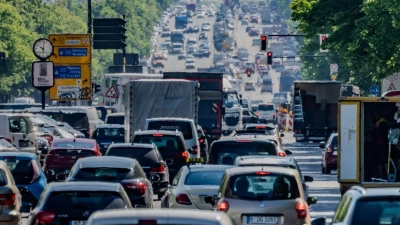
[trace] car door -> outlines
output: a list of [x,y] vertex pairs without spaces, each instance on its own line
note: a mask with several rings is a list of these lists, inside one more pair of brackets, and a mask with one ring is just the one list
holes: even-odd
[[177,192],[178,186],[181,176],[182,176],[183,168],[181,168],[178,172],[174,178],[170,188],[167,190],[166,195],[167,195],[165,199],[166,199],[165,206],[167,208],[169,208],[169,205],[177,200],[175,200],[177,194],[180,194],[178,193]]

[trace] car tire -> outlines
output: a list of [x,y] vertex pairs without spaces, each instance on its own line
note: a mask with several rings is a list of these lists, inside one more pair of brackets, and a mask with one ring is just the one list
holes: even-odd
[[326,174],[325,167],[324,168],[323,164],[321,164],[321,172],[322,174]]
[[331,168],[327,167],[325,167],[325,174],[331,174]]

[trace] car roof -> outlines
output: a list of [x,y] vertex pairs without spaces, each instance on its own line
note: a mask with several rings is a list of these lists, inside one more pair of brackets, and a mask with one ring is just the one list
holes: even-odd
[[124,128],[124,125],[118,124],[100,124],[95,127],[97,128]]
[[186,122],[193,121],[192,119],[186,118],[181,118],[165,117],[160,117],[158,118],[149,118],[145,120],[148,121],[182,121]]
[[364,188],[360,186],[352,186],[349,191],[346,192],[346,194],[350,194],[355,197],[358,196],[358,197],[362,197],[385,196],[400,196],[400,188],[398,187],[374,187]]
[[121,185],[119,183],[105,182],[89,181],[91,182],[80,181],[76,181],[78,182],[52,182],[47,185],[47,188],[49,192],[53,192],[53,191],[57,192],[66,191],[108,191],[119,192],[120,190]]
[[220,222],[223,224],[232,224],[229,216],[222,212],[213,211],[209,210],[185,209],[184,211],[176,209],[154,209],[150,210],[146,209],[122,209],[118,210],[113,210],[99,211],[92,214],[91,220],[97,221],[92,224],[101,224],[101,225],[110,223],[115,225],[119,221],[129,222],[130,225],[134,222],[131,220],[146,219],[150,218],[153,220],[168,218],[172,220],[173,218],[191,221],[196,224],[206,224],[214,222]]
[[95,167],[124,168],[133,168],[135,165],[137,161],[136,159],[128,158],[129,157],[108,156],[103,156],[101,157],[91,157],[81,158],[75,163],[80,166],[78,167],[81,168],[91,168]]
[[249,123],[244,125],[246,126],[244,127],[255,127],[262,126],[260,127],[264,126],[266,127],[275,129],[276,127],[274,125],[266,124],[256,123],[258,124],[254,123]]
[[251,167],[233,167],[226,170],[226,172],[230,175],[234,175],[251,173],[261,171],[269,172],[274,173],[278,173],[285,174],[293,176],[297,173],[297,171],[290,168],[279,167],[271,166],[255,166]]
[[234,167],[231,165],[210,165],[204,164],[206,165],[190,165],[189,168],[187,166],[186,168],[190,169],[191,172],[200,171],[226,171],[224,170]]
[[110,148],[113,147],[125,148],[129,148],[133,146],[134,147],[143,148],[147,148],[152,149],[156,146],[154,144],[140,143],[115,143],[111,144]]
[[53,145],[54,143],[63,142],[73,142],[90,143],[96,143],[96,140],[92,139],[80,138],[64,138],[60,139],[54,139],[53,141]]
[[37,155],[33,153],[23,152],[0,152],[0,157],[7,157],[7,156],[9,157],[24,158],[36,159],[37,157]]
[[139,130],[134,132],[134,135],[140,135],[157,134],[155,133],[159,134],[175,136],[183,136],[183,133],[181,131],[177,130],[173,131],[169,130],[147,130],[143,131]]
[[261,165],[265,164],[282,165],[293,165],[297,167],[295,162],[293,158],[291,157],[270,156],[263,156],[258,155],[254,156],[240,156],[236,157],[236,165],[249,165],[254,164]]

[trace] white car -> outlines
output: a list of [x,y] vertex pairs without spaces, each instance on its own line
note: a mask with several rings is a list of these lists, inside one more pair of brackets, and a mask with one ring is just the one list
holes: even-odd
[[226,26],[228,26],[228,29],[233,30],[235,29],[235,26],[231,23],[230,23]]
[[190,58],[187,58],[186,61],[186,69],[194,69],[195,67],[195,60]]
[[211,29],[211,27],[209,23],[203,23],[201,26],[201,31],[210,31]]
[[197,18],[205,18],[204,15],[204,13],[198,13],[197,16]]

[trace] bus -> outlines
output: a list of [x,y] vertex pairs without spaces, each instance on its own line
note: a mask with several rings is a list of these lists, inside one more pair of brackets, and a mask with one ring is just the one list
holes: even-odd
[[[105,77],[103,87],[102,95],[98,101],[99,105],[110,106],[114,107],[118,112],[125,112],[124,104],[125,96],[125,84],[132,80],[147,79],[162,79],[164,74],[153,74],[131,73],[113,73],[111,74],[105,74]],[[111,92],[116,92],[114,97],[106,97],[108,96],[113,96],[109,94],[113,93]]]
[[231,83],[227,77],[223,77],[223,102],[222,104],[223,108],[228,108],[237,107],[241,105],[237,90],[233,87]]

